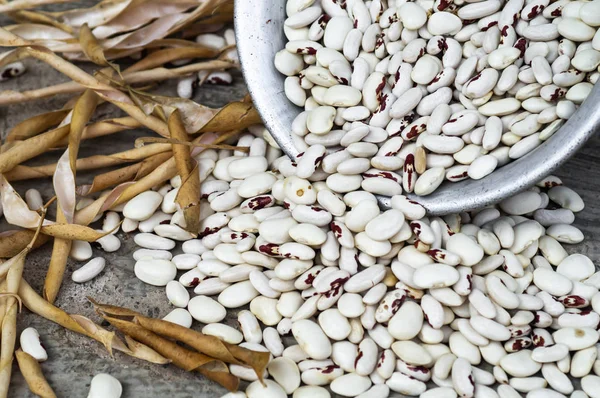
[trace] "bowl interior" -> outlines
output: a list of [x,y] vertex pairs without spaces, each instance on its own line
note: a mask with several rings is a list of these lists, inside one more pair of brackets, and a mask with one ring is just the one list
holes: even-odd
[[[600,88],[596,84],[589,96],[576,112],[551,138],[525,156],[502,167],[480,180],[466,180],[456,183],[446,182],[432,194],[424,197],[407,195],[412,199],[422,204],[431,215],[441,215],[476,209],[498,202],[531,186],[552,172],[570,157],[594,134],[600,121],[600,107],[595,106],[600,99]],[[242,69],[249,91],[266,127],[286,154],[293,158],[298,154],[291,137],[291,123],[301,109],[289,102],[283,90],[284,78],[274,67],[273,60],[276,52],[283,49],[287,40],[283,32],[283,24],[285,17],[285,0],[235,0],[234,16],[237,44]],[[389,207],[389,198],[379,197],[382,206]]]

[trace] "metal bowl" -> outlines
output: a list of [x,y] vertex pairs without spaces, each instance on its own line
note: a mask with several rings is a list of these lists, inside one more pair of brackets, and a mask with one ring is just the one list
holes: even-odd
[[[588,98],[571,118],[546,142],[525,156],[502,167],[480,180],[466,180],[456,183],[446,182],[430,195],[422,197],[407,195],[422,204],[431,215],[441,215],[477,209],[498,202],[531,186],[557,168],[573,155],[597,130],[600,120],[600,108],[596,105],[600,100],[600,88],[596,84]],[[290,102],[284,94],[284,76],[277,71],[273,62],[275,54],[284,47],[287,40],[283,32],[283,25],[285,17],[285,0],[235,0],[234,17],[237,45],[242,69],[250,95],[267,128],[285,153],[293,159],[298,153],[291,139],[291,123],[301,109]],[[380,203],[383,207],[389,207],[389,197],[379,197]]]

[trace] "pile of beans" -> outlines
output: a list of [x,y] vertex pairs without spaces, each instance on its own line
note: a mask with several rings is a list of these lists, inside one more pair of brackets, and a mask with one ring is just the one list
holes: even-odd
[[[304,108],[291,125],[292,137],[299,152],[314,151],[331,159],[322,163],[319,173],[344,182],[351,191],[359,187],[371,193],[392,196],[405,192],[428,196],[445,180],[481,179],[500,167],[527,154],[553,135],[587,97],[599,75],[597,68],[600,63],[600,1],[498,0],[469,1],[459,0],[421,0],[413,2],[387,0],[287,0],[284,28],[288,43],[273,59],[277,70],[285,75],[285,94],[293,104]],[[372,176],[388,178],[387,184],[374,184]]]
[[[273,355],[262,386],[252,369],[232,364],[231,373],[250,383],[244,392],[232,393],[228,397],[269,398],[325,398],[334,393],[344,397],[385,398],[392,392],[427,398],[482,397],[517,398],[521,392],[531,398],[600,397],[600,360],[596,360],[600,317],[600,276],[591,260],[583,254],[569,254],[562,245],[582,242],[584,234],[571,223],[584,204],[580,196],[552,175],[529,190],[480,211],[428,218],[423,207],[401,195],[391,197],[391,209],[381,210],[374,195],[366,190],[351,191],[320,181],[310,181],[320,162],[319,155],[308,150],[293,169],[283,169],[289,164],[263,128],[256,125],[240,137],[236,145],[250,147],[249,152],[206,149],[197,156],[201,181],[201,227],[197,238],[186,232],[183,215],[174,200],[181,182],[180,177],[137,196],[115,212],[105,213],[103,229],[110,230],[123,218],[122,230],[133,234],[139,249],[133,253],[135,275],[146,284],[163,287],[173,310],[163,318],[186,327],[201,327],[202,332],[254,350],[268,351]],[[104,262],[78,270],[78,283],[92,278],[101,271]],[[85,244],[76,244],[72,255],[85,262],[92,255]],[[237,314],[239,329],[221,323],[229,313]],[[21,344],[40,358],[39,343]],[[111,241],[103,244],[112,251],[115,246]]]

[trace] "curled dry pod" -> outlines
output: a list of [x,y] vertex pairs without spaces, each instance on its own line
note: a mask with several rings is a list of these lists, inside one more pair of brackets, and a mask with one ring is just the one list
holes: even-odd
[[[197,350],[197,351],[227,363],[248,366],[255,370],[256,374],[261,378],[269,360],[269,353],[254,351],[224,342],[213,336],[209,336],[187,328],[166,321],[145,317],[140,314],[128,309],[93,302],[99,312],[103,313],[105,317],[116,316],[124,318],[134,319],[142,328],[156,334],[183,342]],[[132,328],[133,323],[129,322],[119,323],[123,328]],[[167,345],[176,351],[170,349],[165,352],[172,356],[178,350],[169,344]],[[116,322],[116,318],[111,318],[111,321]],[[137,329],[134,330],[141,332]]]

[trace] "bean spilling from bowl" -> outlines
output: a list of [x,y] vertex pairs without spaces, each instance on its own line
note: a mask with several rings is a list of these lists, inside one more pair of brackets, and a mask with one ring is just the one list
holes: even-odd
[[[394,393],[425,398],[484,397],[515,398],[600,397],[600,361],[598,355],[600,312],[600,275],[591,259],[567,246],[583,242],[584,235],[574,224],[575,214],[585,209],[582,198],[553,175],[536,186],[494,206],[467,213],[430,218],[422,207],[402,194],[410,191],[422,195],[433,192],[442,181],[484,177],[499,166],[528,152],[552,135],[586,97],[597,78],[600,2],[539,1],[427,2],[410,3],[351,0],[288,0],[285,32],[291,42],[277,56],[276,67],[287,75],[286,92],[292,101],[307,108],[291,126],[301,154],[294,162],[284,156],[267,131],[259,125],[240,135],[236,145],[249,151],[204,149],[196,157],[201,184],[200,227],[196,234],[186,230],[185,217],[176,200],[183,179],[177,176],[103,215],[101,231],[112,232],[96,242],[102,251],[113,252],[121,249],[120,230],[134,234],[133,273],[144,283],[162,290],[173,309],[162,319],[272,356],[261,383],[253,369],[234,363],[229,372],[245,381],[245,391],[227,394],[228,398],[315,398],[332,396],[382,398]],[[86,264],[71,274],[74,282],[87,284],[110,266],[87,242],[75,241],[69,256]],[[179,81],[177,94],[188,99],[198,84],[220,84],[232,81],[228,73],[208,72]],[[122,387],[114,377],[101,373],[91,381],[89,397],[121,397]],[[36,330],[28,327],[20,336],[21,350],[37,362],[49,358]],[[223,38],[209,34],[198,36],[198,43],[218,48],[234,42],[231,30]],[[35,211],[45,202],[37,190],[25,194],[28,206]],[[390,195],[392,209],[381,211],[374,195]],[[224,323],[227,314],[238,317],[235,327]],[[89,206],[91,199],[83,198],[77,208]]]
[[[186,327],[201,326],[202,332],[250,349],[272,353],[263,386],[252,369],[233,364],[229,371],[249,383],[244,393],[231,393],[228,397],[268,398],[292,396],[296,398],[339,396],[369,398],[386,397],[393,392],[426,398],[467,397],[564,397],[581,387],[576,396],[598,397],[600,382],[600,360],[596,360],[600,318],[600,274],[587,256],[571,252],[568,246],[583,241],[583,233],[572,224],[584,205],[582,198],[552,175],[538,185],[494,206],[467,213],[428,218],[423,207],[401,195],[391,196],[391,210],[380,211],[374,194],[357,186],[349,188],[347,180],[318,179],[323,153],[310,147],[292,169],[264,128],[256,126],[240,136],[237,145],[250,147],[249,153],[207,149],[196,156],[202,181],[201,220],[197,238],[186,231],[180,208],[173,201],[181,183],[180,177],[137,196],[116,212],[106,213],[104,223],[110,227],[123,220],[140,248],[133,253],[135,275],[146,284],[162,287],[173,308],[163,319]],[[229,312],[237,315],[238,324],[234,327],[222,323]],[[27,346],[39,351],[39,341],[35,335]],[[378,176],[371,179],[389,181]]]
[[[544,143],[569,119],[589,94],[599,75],[597,68],[600,63],[600,35],[596,32],[600,22],[600,2],[531,0],[437,1],[325,0],[289,0],[286,4],[285,34],[289,42],[273,59],[277,70],[286,76],[284,87],[287,98],[294,104],[304,109],[290,126],[294,143],[301,154],[313,151],[326,157],[318,172],[353,188],[359,186],[371,193],[392,196],[403,192],[427,195],[435,191],[444,180],[455,182],[470,178],[478,180],[504,165],[525,155]],[[385,184],[371,178],[386,175]]]

